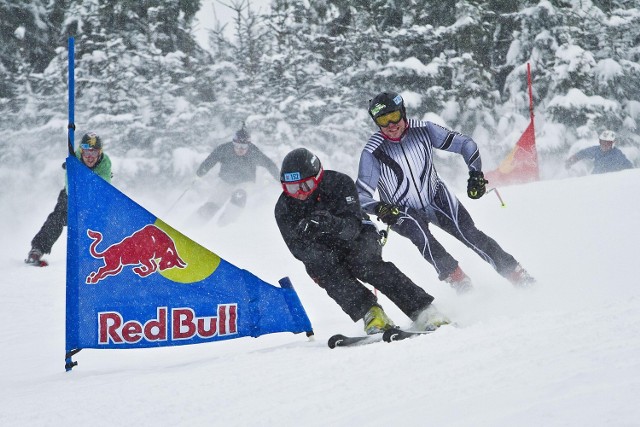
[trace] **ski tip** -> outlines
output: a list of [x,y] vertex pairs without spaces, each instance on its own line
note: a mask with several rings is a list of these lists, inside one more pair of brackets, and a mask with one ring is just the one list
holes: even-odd
[[337,334],[329,338],[328,343],[328,348],[333,349],[341,343],[345,338],[345,336],[341,334]]
[[388,343],[397,340],[397,338],[400,332],[400,329],[396,328],[392,328],[385,331],[384,330],[383,337],[383,341],[388,342]]

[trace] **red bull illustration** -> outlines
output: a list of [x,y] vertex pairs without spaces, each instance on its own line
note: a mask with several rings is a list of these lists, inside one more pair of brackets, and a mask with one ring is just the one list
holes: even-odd
[[188,265],[179,255],[173,240],[168,234],[153,224],[149,224],[119,242],[112,245],[102,252],[98,252],[96,248],[103,238],[102,233],[87,228],[87,236],[93,240],[90,246],[89,250],[92,257],[103,260],[104,265],[96,271],[89,274],[86,279],[86,284],[95,284],[109,276],[113,276],[119,274],[125,266],[132,265],[134,273],[141,277],[145,277],[157,271],[175,268],[184,268]]

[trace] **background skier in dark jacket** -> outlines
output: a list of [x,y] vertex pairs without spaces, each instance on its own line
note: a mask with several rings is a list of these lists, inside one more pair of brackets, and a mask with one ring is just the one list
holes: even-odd
[[[362,206],[367,213],[374,214],[394,231],[410,239],[418,248],[425,259],[434,266],[440,279],[449,282],[459,293],[471,289],[471,281],[461,269],[458,263],[434,237],[429,230],[429,224],[433,223],[456,238],[474,251],[486,261],[500,274],[516,285],[524,285],[534,282],[532,278],[510,254],[506,252],[491,238],[477,228],[468,212],[455,196],[440,179],[433,163],[433,148],[461,154],[469,169],[467,195],[473,199],[480,198],[486,191],[486,181],[483,176],[480,156],[477,145],[470,137],[449,130],[430,122],[407,119],[404,101],[398,93],[382,92],[370,101],[369,114],[380,129],[370,137],[361,154],[357,184],[357,188]],[[374,194],[377,189],[381,201],[374,200]]]
[[218,180],[210,191],[211,195],[208,202],[203,205],[198,211],[202,219],[210,219],[228,200],[236,208],[243,208],[246,203],[247,195],[252,185],[256,183],[257,167],[264,167],[278,181],[280,172],[274,162],[270,159],[255,145],[251,141],[250,135],[243,125],[242,129],[236,132],[233,141],[220,145],[214,149],[198,168],[196,175],[202,177],[217,164],[221,164],[218,176]]
[[445,321],[431,304],[434,298],[414,283],[392,263],[383,261],[381,255],[380,235],[368,217],[361,209],[353,180],[346,175],[332,170],[323,170],[319,159],[303,147],[288,153],[283,162],[280,177],[284,189],[275,207],[275,217],[283,238],[294,257],[303,262],[308,273],[328,294],[354,322],[363,319],[365,330],[368,334],[377,333],[392,327],[393,323],[378,304],[376,296],[358,280],[371,284],[390,299],[412,320],[423,319],[419,327],[438,326]]

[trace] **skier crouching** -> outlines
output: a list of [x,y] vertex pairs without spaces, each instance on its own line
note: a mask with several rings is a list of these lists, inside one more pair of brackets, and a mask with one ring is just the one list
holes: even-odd
[[319,159],[305,148],[297,148],[284,158],[280,174],[283,191],[276,204],[275,217],[282,236],[293,256],[303,262],[309,275],[341,308],[355,323],[363,318],[365,333],[370,334],[380,333],[395,326],[392,320],[385,314],[376,297],[361,281],[371,284],[386,296],[414,321],[413,328],[432,329],[449,322],[431,304],[434,298],[414,283],[392,263],[383,261],[381,254],[380,236],[373,224],[361,209],[354,181],[345,174],[331,170],[324,170]]

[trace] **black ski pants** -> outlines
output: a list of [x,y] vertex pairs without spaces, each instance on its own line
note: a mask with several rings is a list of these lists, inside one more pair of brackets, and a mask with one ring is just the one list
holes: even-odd
[[373,226],[370,230],[365,230],[353,241],[341,241],[326,246],[327,250],[317,259],[305,262],[306,271],[314,279],[354,322],[362,319],[369,309],[377,303],[377,297],[360,281],[368,283],[390,299],[395,304],[409,317],[413,319],[435,299],[414,283],[392,263],[384,261],[381,256],[382,248],[379,243],[379,235]]
[[52,247],[62,233],[63,227],[67,225],[67,218],[68,198],[65,188],[59,194],[54,210],[49,215],[40,230],[35,236],[31,242],[31,247],[41,250],[45,254],[51,253]]
[[475,252],[495,269],[502,277],[506,277],[517,267],[517,262],[513,256],[503,250],[497,242],[478,229],[466,208],[442,185],[438,190],[433,204],[423,210],[407,208],[397,224],[393,225],[390,229],[411,240],[428,262],[434,266],[440,280],[446,279],[457,267],[458,263],[436,239],[429,230],[429,224],[433,223],[457,239]]

